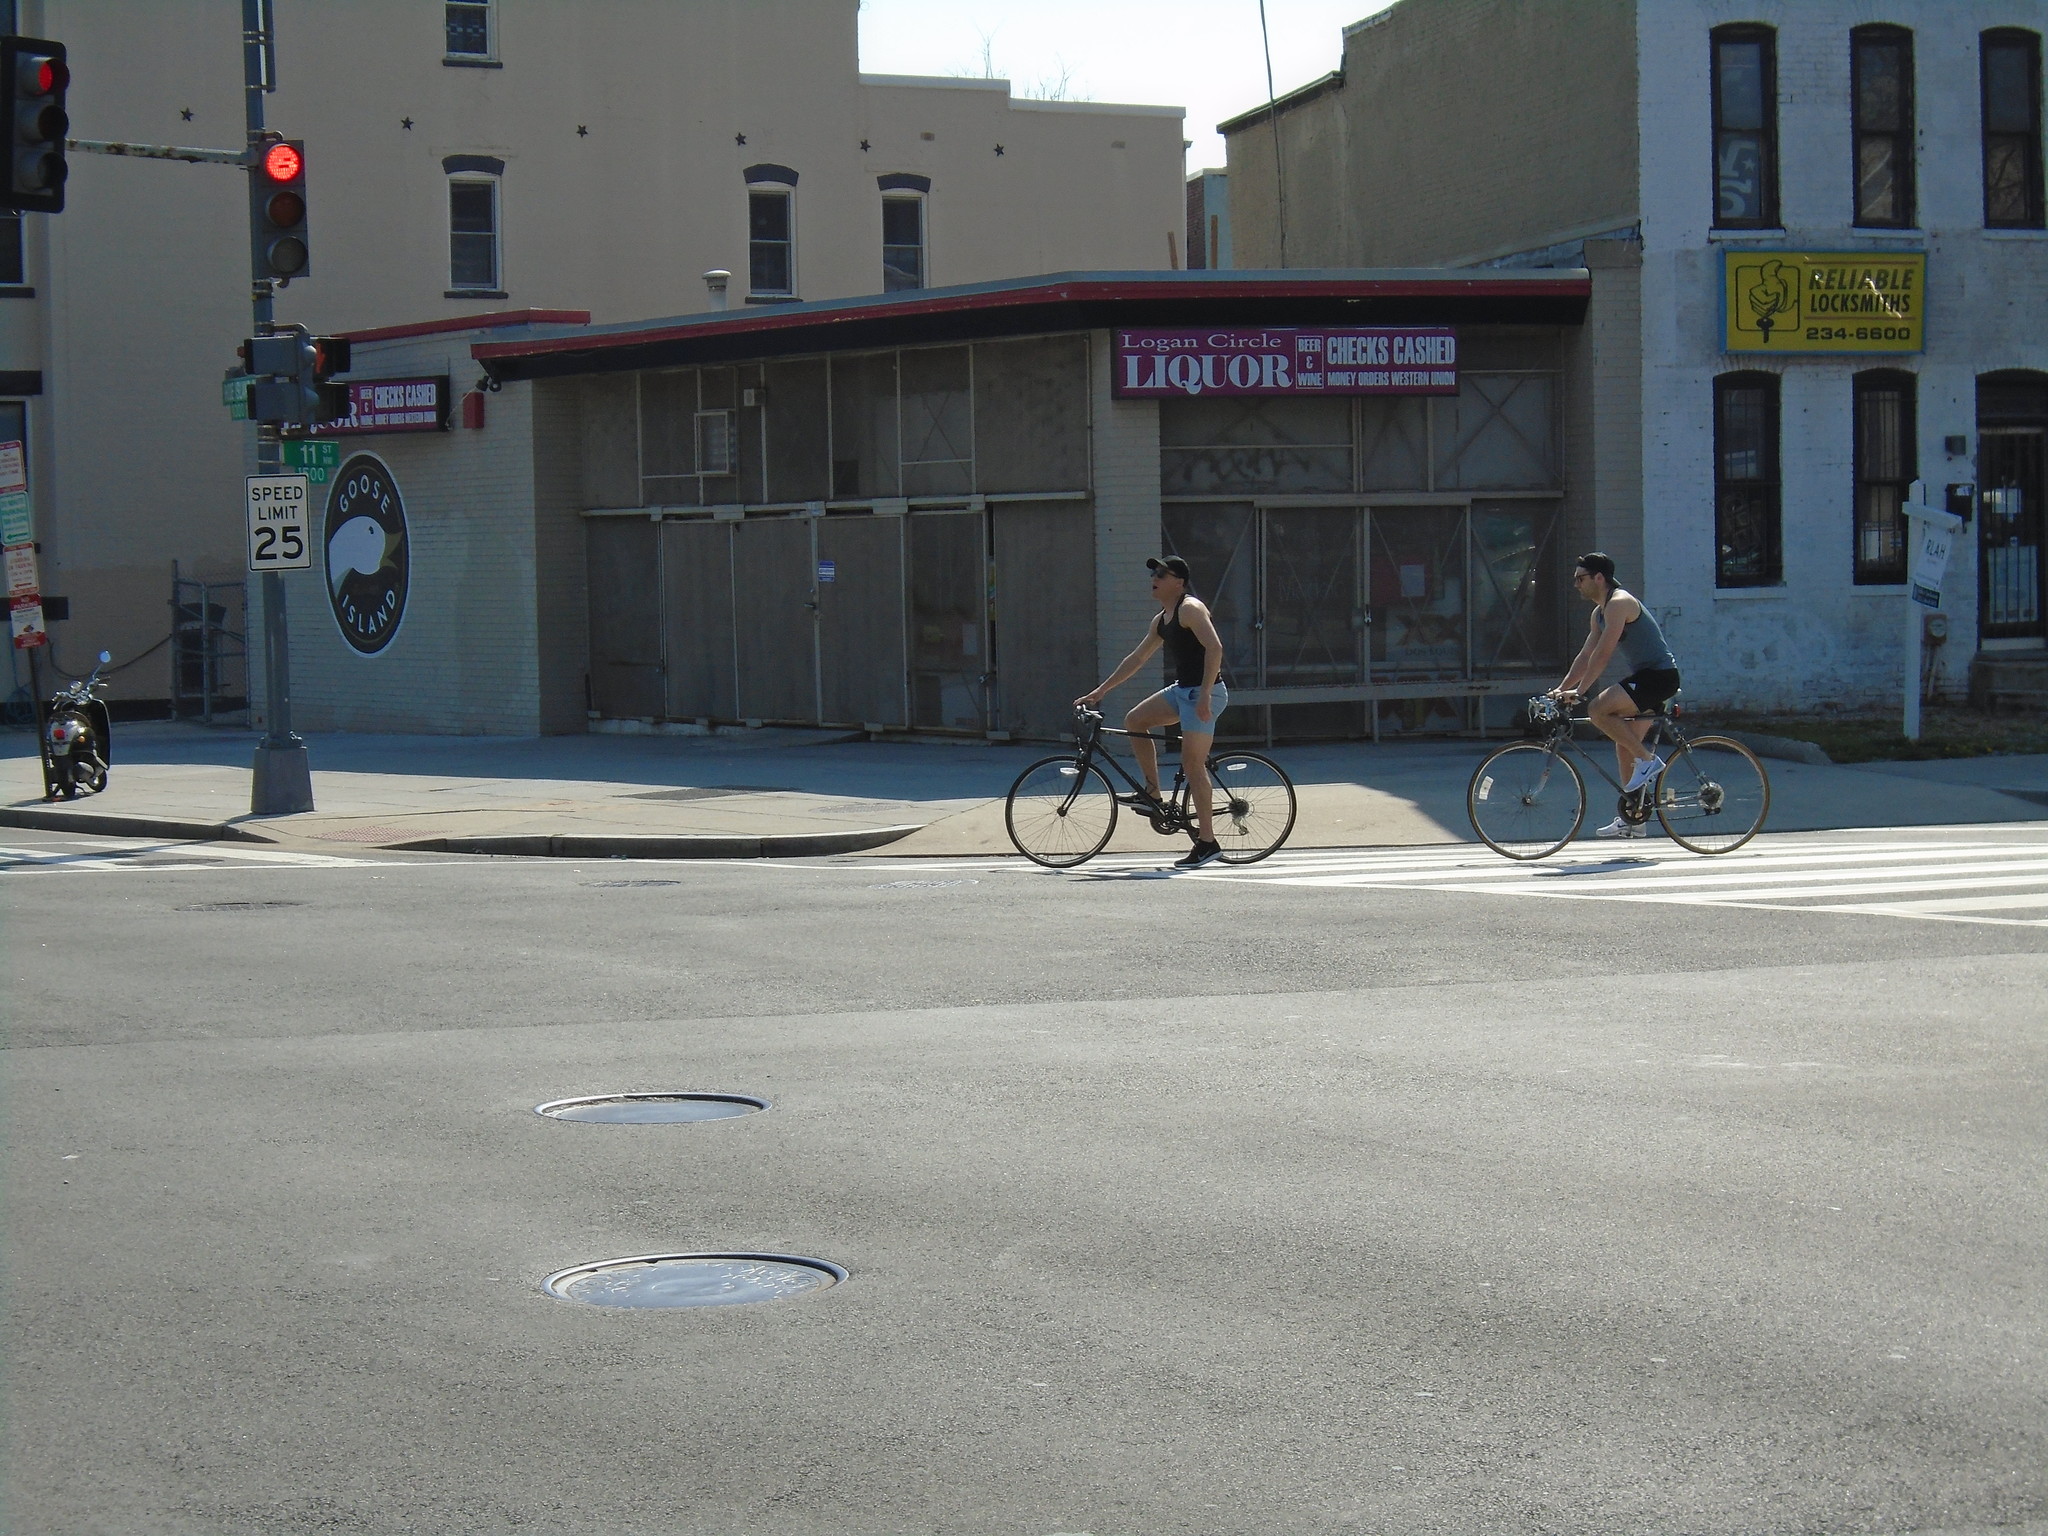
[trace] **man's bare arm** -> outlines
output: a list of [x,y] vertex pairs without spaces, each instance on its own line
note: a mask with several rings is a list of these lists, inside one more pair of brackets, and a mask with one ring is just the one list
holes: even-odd
[[1092,706],[1100,702],[1103,697],[1137,673],[1147,660],[1160,649],[1162,642],[1157,632],[1156,623],[1148,623],[1144,636],[1134,650],[1124,659],[1107,679],[1095,689],[1075,700],[1077,706]]

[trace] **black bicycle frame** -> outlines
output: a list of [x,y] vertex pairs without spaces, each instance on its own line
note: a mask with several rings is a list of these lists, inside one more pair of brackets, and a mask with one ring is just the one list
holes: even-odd
[[[1081,764],[1074,789],[1060,809],[1063,816],[1085,785],[1087,768],[1097,765],[1100,739],[1103,734],[1118,734],[1130,739],[1140,739],[1170,744],[1175,738],[1105,726],[1101,714],[1089,712],[1085,718],[1089,721],[1088,729],[1075,733]],[[1168,820],[1177,826],[1185,826],[1186,812],[1182,800],[1186,787],[1185,771],[1177,768],[1172,796],[1159,802]],[[1099,755],[1099,763],[1106,764],[1134,793],[1148,794],[1141,782],[1131,774],[1113,754],[1103,750]]]

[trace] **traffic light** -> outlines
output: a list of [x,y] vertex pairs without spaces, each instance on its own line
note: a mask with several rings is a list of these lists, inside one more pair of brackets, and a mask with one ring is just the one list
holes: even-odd
[[63,208],[68,167],[65,156],[69,120],[64,103],[70,79],[65,47],[61,43],[14,36],[0,37],[0,116],[7,121],[10,141],[5,191],[0,206],[13,211],[60,212]]
[[250,171],[252,269],[254,278],[285,281],[308,274],[310,267],[307,227],[306,172],[303,141],[277,140],[264,145]]
[[266,425],[309,429],[328,422],[346,419],[350,413],[349,386],[331,381],[331,374],[349,371],[351,346],[346,337],[315,337],[296,327],[244,341],[238,351],[247,373],[255,377],[249,413],[251,419]]

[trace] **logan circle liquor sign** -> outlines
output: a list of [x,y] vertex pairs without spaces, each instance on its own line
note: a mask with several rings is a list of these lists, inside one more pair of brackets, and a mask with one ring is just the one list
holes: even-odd
[[1128,329],[1114,332],[1113,396],[1120,398],[1183,398],[1193,396],[1284,396],[1457,394],[1457,334],[1447,328],[1308,328]]
[[388,468],[372,454],[356,454],[344,464],[331,485],[323,531],[326,579],[333,614],[344,639],[360,655],[375,655],[388,647],[403,621],[409,588],[409,534],[400,492]]

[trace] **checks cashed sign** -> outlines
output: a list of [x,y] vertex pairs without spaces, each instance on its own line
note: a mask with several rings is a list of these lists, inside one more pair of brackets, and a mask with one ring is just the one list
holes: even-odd
[[450,382],[447,375],[348,382],[350,415],[317,428],[318,436],[356,436],[377,433],[445,431],[448,425]]
[[1120,398],[1181,398],[1205,396],[1314,396],[1454,394],[1458,391],[1458,346],[1455,332],[1445,328],[1268,328],[1134,329],[1114,331],[1113,395]]

